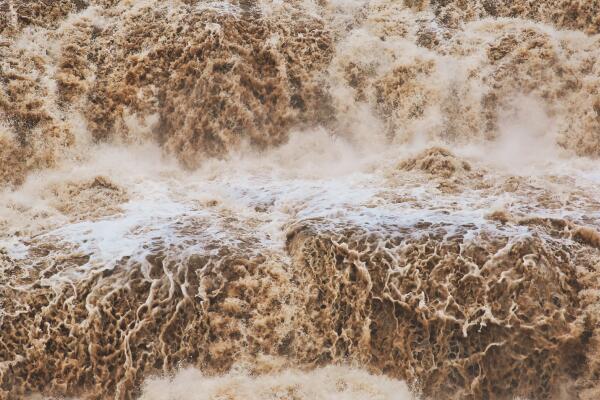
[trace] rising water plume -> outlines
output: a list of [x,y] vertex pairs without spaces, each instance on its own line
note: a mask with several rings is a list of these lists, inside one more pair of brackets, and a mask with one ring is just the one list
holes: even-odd
[[597,399],[600,395],[600,71],[600,3],[594,0],[496,1],[378,0],[328,1],[64,0],[45,2],[0,0],[0,398],[167,399]]

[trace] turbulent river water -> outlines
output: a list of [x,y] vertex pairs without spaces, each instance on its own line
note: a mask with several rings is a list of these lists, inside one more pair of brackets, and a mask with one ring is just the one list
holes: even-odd
[[180,0],[0,0],[0,399],[38,398],[125,399],[512,399],[600,399],[600,4],[597,0]]

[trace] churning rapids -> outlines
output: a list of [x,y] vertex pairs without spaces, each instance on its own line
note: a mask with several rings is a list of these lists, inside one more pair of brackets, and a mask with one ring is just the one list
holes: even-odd
[[600,399],[600,1],[594,0],[35,0],[0,0],[0,399],[40,398],[121,399],[434,399]]

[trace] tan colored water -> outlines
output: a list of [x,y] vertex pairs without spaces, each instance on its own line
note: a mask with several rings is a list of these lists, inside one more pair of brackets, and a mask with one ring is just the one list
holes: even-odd
[[274,1],[58,1],[50,3],[0,0],[0,398],[285,399],[597,399],[600,395],[600,42],[598,1]]

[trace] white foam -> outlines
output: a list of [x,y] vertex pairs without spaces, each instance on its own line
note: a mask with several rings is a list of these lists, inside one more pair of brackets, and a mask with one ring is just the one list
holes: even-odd
[[[168,160],[162,161],[159,153],[153,147],[98,147],[88,162],[80,163],[76,172],[69,169],[45,172],[31,177],[19,191],[5,194],[4,216],[13,222],[23,215],[14,210],[14,204],[20,204],[32,214],[47,213],[46,224],[55,227],[48,229],[36,240],[50,240],[65,244],[66,249],[75,246],[77,252],[91,256],[87,267],[96,268],[109,267],[126,257],[141,261],[152,250],[148,248],[159,238],[162,244],[179,246],[182,256],[192,251],[201,251],[204,244],[216,240],[233,245],[245,237],[251,236],[265,248],[284,253],[286,229],[292,221],[317,219],[326,224],[351,224],[375,231],[385,226],[410,227],[422,221],[445,228],[450,235],[460,226],[467,239],[476,237],[483,230],[510,230],[513,235],[524,235],[528,228],[511,226],[499,227],[485,218],[486,214],[500,206],[510,212],[529,214],[528,205],[517,193],[505,194],[502,200],[484,195],[478,190],[464,190],[454,194],[440,193],[436,183],[411,173],[400,175],[396,183],[390,183],[383,172],[395,165],[395,149],[390,150],[387,163],[381,156],[371,157],[368,152],[349,141],[333,137],[321,129],[314,132],[297,132],[286,146],[264,153],[240,153],[226,160],[213,160],[194,173],[181,170]],[[98,175],[110,176],[113,181],[126,188],[130,198],[118,214],[100,219],[69,223],[41,197],[46,185],[76,175],[81,178]],[[13,258],[26,257],[27,242],[13,235],[4,237],[0,243]],[[535,210],[536,215],[557,218],[581,218],[581,210]],[[179,226],[191,223],[202,223],[197,233],[186,238],[178,233]],[[411,198],[411,201],[394,202],[388,200],[395,197]],[[11,223],[14,229],[19,229],[18,224]]]
[[197,370],[193,369],[182,370],[171,379],[153,379],[146,381],[142,389],[142,400],[204,400],[225,398],[233,400],[283,399],[292,398],[301,400],[414,400],[415,396],[411,394],[405,383],[378,375],[372,375],[362,370],[345,367],[331,366],[308,372],[293,370],[285,370],[281,372],[267,375],[251,376],[243,372],[234,372],[218,377],[206,377]]

